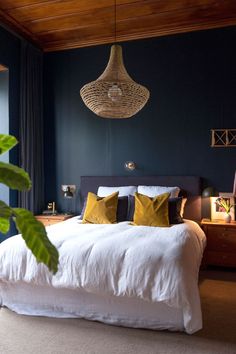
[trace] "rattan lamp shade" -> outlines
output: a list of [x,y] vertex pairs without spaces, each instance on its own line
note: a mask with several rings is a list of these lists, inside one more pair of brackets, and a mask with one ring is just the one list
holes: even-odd
[[105,70],[98,79],[83,86],[80,91],[80,94],[86,106],[97,115],[104,118],[127,118],[131,117],[141,110],[148,101],[150,94],[148,89],[132,80],[124,67],[122,55],[122,49],[120,45],[112,45],[108,64]]

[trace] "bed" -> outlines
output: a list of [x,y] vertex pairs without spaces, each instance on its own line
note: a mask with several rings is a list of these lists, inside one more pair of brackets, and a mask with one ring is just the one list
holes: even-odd
[[98,186],[159,185],[178,185],[188,198],[185,210],[185,223],[166,228],[158,228],[143,226],[132,226],[129,221],[108,225],[84,225],[77,216],[62,223],[50,226],[47,228],[49,238],[58,247],[60,255],[60,264],[58,273],[53,276],[44,265],[37,263],[19,235],[6,240],[0,246],[0,304],[20,314],[59,317],[76,317],[100,321],[105,323],[138,328],[164,329],[182,331],[191,334],[202,328],[202,319],[198,285],[198,273],[205,244],[205,234],[194,220],[200,220],[201,213],[200,192],[200,178],[188,176],[154,176],[150,177],[81,177],[80,193],[82,203],[88,192],[97,192]]

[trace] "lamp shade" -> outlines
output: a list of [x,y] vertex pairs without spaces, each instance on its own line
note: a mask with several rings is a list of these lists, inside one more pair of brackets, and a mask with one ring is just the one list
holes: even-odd
[[97,115],[104,118],[127,118],[131,117],[141,110],[148,101],[150,94],[147,88],[135,82],[128,74],[123,63],[122,50],[121,46],[116,44],[111,47],[110,59],[105,70],[98,79],[83,86],[80,91],[81,98],[87,107]]
[[209,186],[210,187],[207,187],[203,190],[202,195],[203,198],[218,196],[219,194],[213,187]]

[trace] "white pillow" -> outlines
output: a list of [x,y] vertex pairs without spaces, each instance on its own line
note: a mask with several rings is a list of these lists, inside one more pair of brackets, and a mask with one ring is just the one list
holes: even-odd
[[145,195],[149,197],[154,197],[161,194],[166,193],[170,193],[170,197],[173,198],[178,197],[179,191],[180,193],[180,188],[178,187],[172,187],[154,186],[147,186],[141,185],[139,186],[138,187],[138,193]]
[[127,186],[113,187],[99,186],[97,193],[98,196],[101,197],[105,197],[115,192],[119,192],[119,197],[134,195],[137,191],[137,187],[135,186]]

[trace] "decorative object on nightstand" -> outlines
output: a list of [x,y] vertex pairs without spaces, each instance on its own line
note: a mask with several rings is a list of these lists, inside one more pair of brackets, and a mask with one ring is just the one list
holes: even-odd
[[236,222],[226,223],[220,220],[212,221],[208,219],[204,219],[201,221],[201,225],[206,235],[207,239],[207,245],[204,253],[203,264],[207,266],[208,265],[220,266],[229,267],[236,267]]
[[234,198],[225,198],[221,196],[217,198],[215,202],[224,212],[224,219],[227,223],[231,222],[232,218],[231,213],[230,215],[231,209],[235,206],[234,202]]
[[59,223],[68,219],[72,217],[74,215],[64,214],[48,215],[44,215],[44,214],[42,215],[36,215],[35,218],[40,221],[45,225],[43,226],[50,226],[54,224]]
[[230,220],[235,220],[235,212],[234,208],[235,204],[234,199],[231,194],[219,193],[223,194],[218,197],[211,197],[211,219],[214,220],[223,220],[228,223],[232,221]]
[[48,202],[47,207],[48,208],[41,213],[44,215],[56,215],[57,213],[56,206],[55,202]]
[[55,202],[49,202],[47,205],[47,210],[44,211],[43,214],[52,215],[56,215],[57,213],[56,209],[56,205]]

